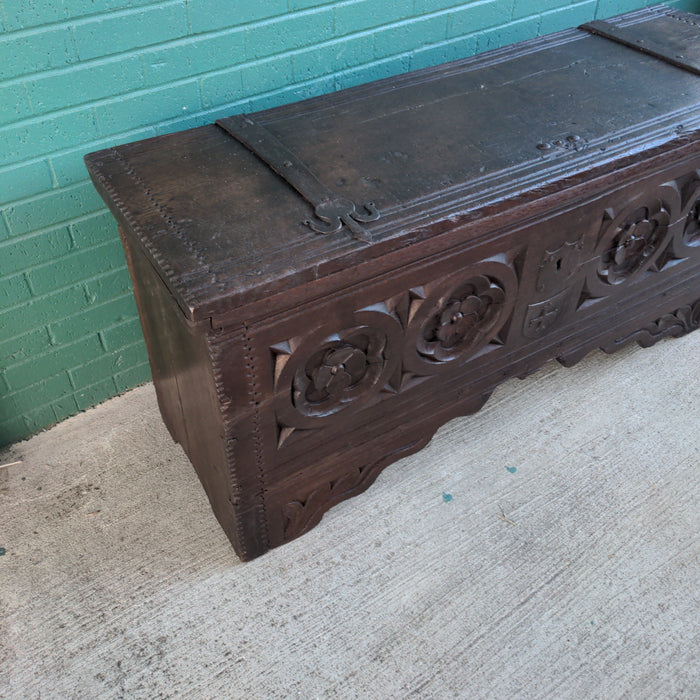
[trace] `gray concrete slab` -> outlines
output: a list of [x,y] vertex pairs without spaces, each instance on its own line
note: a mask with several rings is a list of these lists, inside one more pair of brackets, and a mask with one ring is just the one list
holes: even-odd
[[308,535],[247,565],[238,562],[219,528],[190,465],[161,423],[151,385],[124,394],[4,452],[2,462],[22,461],[1,470],[0,523],[0,696],[4,698],[265,698],[269,697],[378,698],[700,698],[700,507],[700,337],[698,333],[647,349],[631,348],[611,357],[595,352],[572,370],[550,364],[530,379],[506,383],[478,415],[453,421],[440,430],[427,449],[388,468],[366,493],[337,507]]

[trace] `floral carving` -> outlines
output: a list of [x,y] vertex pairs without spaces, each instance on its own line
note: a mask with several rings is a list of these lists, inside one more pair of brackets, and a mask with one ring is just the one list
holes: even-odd
[[367,332],[357,334],[344,341],[331,338],[327,339],[324,347],[312,355],[306,365],[303,373],[298,373],[295,382],[294,403],[297,407],[308,410],[312,407],[326,410],[340,406],[344,401],[352,398],[353,390],[374,379],[382,370],[384,363],[384,351],[386,344],[386,337],[380,334]]
[[664,243],[668,229],[670,215],[661,201],[657,200],[652,205],[640,207],[618,222],[613,222],[604,236],[604,247],[600,259],[598,273],[601,279],[609,284],[618,284],[625,281],[631,276],[651,265],[653,259]]
[[330,424],[338,413],[353,414],[420,383],[439,369],[442,363],[458,358],[466,359],[482,350],[488,343],[502,344],[498,334],[510,317],[517,294],[517,277],[511,262],[505,255],[498,255],[424,284],[412,287],[389,298],[356,311],[338,307],[325,324],[306,336],[288,338],[270,346],[275,389],[274,406],[277,423],[278,448],[290,447],[304,431]]
[[368,404],[389,382],[399,367],[401,339],[401,325],[384,304],[380,303],[345,315],[342,323],[330,322],[304,337],[293,337],[272,346],[275,388],[275,409],[278,421],[279,445],[285,444],[296,430],[318,427],[338,412],[351,406],[357,409]]
[[421,335],[418,339],[418,352],[424,357],[437,361],[447,361],[465,352],[476,349],[489,340],[498,322],[505,300],[505,292],[497,282],[486,276],[480,275],[471,278],[444,297],[435,313],[429,317],[423,326]]
[[483,297],[471,295],[463,300],[452,300],[440,316],[439,323],[433,334],[433,340],[438,340],[444,348],[451,348],[457,345],[484,317],[490,305],[491,301]]
[[308,397],[312,400],[320,401],[327,397],[336,395],[361,380],[367,369],[367,354],[355,346],[343,346],[336,349],[327,351],[324,356],[320,365],[313,370],[311,376],[314,398]]

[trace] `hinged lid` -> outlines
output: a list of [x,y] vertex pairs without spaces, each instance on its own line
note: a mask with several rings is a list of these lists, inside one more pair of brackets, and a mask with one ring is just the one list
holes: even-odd
[[[372,260],[371,274],[379,274],[396,264],[390,253],[400,247],[424,256],[416,243],[430,238],[437,249],[447,229],[528,204],[528,216],[536,215],[539,198],[594,174],[608,172],[666,148],[693,141],[700,126],[700,81],[693,71],[700,48],[700,32],[694,17],[659,7],[628,14],[609,24],[653,44],[676,24],[683,30],[670,43],[673,52],[690,58],[687,68],[581,29],[569,30],[474,57],[257,113],[246,126],[244,117],[90,154],[85,160],[96,186],[128,233],[139,242],[187,316],[194,321],[215,317],[231,322],[247,319],[245,305],[269,297],[268,313],[363,280],[356,265]],[[484,233],[469,225],[460,229],[462,241]],[[254,131],[252,138],[240,137],[241,125]]]

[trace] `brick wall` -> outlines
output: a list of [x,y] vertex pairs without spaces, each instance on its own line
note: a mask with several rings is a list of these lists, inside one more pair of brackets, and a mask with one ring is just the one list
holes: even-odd
[[[206,123],[237,111],[253,111],[468,55],[644,6],[644,0],[474,0],[466,3],[453,0],[167,0],[0,0],[0,383],[0,445],[12,442],[149,379],[147,359],[116,228],[88,179],[82,160],[84,152]],[[675,0],[672,6],[699,11],[700,0]]]

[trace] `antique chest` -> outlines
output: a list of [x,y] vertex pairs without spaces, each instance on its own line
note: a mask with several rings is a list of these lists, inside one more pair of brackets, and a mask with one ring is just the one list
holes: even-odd
[[85,158],[92,180],[120,223],[163,419],[196,468],[216,515],[241,559],[250,559],[307,531],[332,505],[367,488],[384,466],[424,446],[444,421],[479,410],[495,386],[510,376],[523,377],[554,357],[568,366],[596,347],[610,352],[635,339],[643,345],[698,328],[700,318],[700,30],[695,16],[656,7],[443,65],[251,115],[236,115],[203,127],[93,153]]

